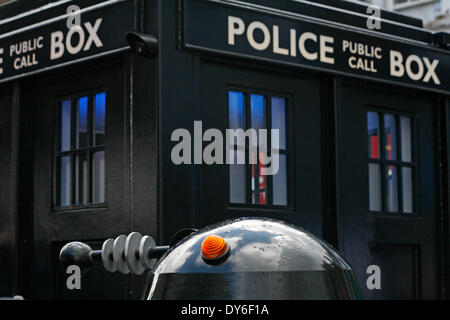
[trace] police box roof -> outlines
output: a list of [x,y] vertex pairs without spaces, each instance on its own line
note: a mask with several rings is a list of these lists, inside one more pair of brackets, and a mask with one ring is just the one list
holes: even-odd
[[[196,32],[202,21],[197,21],[196,26],[185,19],[205,17],[205,10],[215,15],[221,10],[221,24],[214,27],[222,42],[227,36],[223,34],[226,27],[225,19],[230,12],[236,12],[259,18],[265,17],[268,22],[276,20],[278,24],[283,24],[285,29],[293,28],[296,32],[307,26],[308,31],[324,32],[333,37],[342,44],[348,43],[348,48],[357,45],[359,54],[361,46],[374,46],[374,48],[363,48],[367,57],[367,50],[377,52],[377,47],[386,49],[405,44],[408,46],[408,52],[397,56],[390,54],[393,61],[398,60],[399,72],[397,78],[403,78],[401,60],[406,59],[406,67],[416,64],[420,72],[408,69],[411,80],[408,84],[448,93],[448,78],[441,84],[434,71],[447,74],[450,37],[449,33],[436,33],[423,29],[421,20],[381,10],[380,15],[381,28],[368,28],[368,22],[373,15],[365,5],[339,0],[204,0],[198,1],[182,0],[180,9],[183,13],[174,13],[172,22],[181,28],[180,32],[183,36],[181,47],[188,49],[208,49],[212,53],[229,53],[229,45],[226,50],[220,50],[218,40],[205,34]],[[147,32],[150,30],[137,30],[141,17],[157,17],[157,13],[142,15],[135,2],[131,0],[62,0],[54,2],[18,0],[0,7],[0,16],[8,17],[0,21],[0,83],[44,70],[130,49],[124,35],[131,31]],[[69,29],[68,24],[71,16],[68,12],[68,7],[75,6],[81,9],[83,18],[78,29]],[[362,75],[371,75],[367,72],[376,70],[368,64],[354,59],[348,62],[359,69],[364,69]],[[272,62],[280,62],[279,56],[262,57]],[[184,24],[178,24],[176,20],[181,17],[186,20]],[[344,69],[336,67],[334,71],[348,74]],[[323,46],[329,40],[323,35],[321,39]],[[277,24],[268,23],[269,28],[278,28]],[[303,36],[303,43],[309,39],[309,34]],[[333,73],[333,69],[329,66],[324,71]],[[153,10],[155,6],[144,6],[148,10]],[[295,48],[291,47],[291,55],[295,56]],[[380,71],[378,78],[386,80]],[[425,83],[417,83],[416,78],[420,78]],[[291,31],[291,42],[296,40]],[[249,55],[248,49],[240,55]],[[308,66],[295,61],[295,65]],[[433,79],[433,85],[423,85],[428,83]],[[426,67],[429,73],[423,76]],[[164,37],[164,34],[154,36]]]
[[[367,17],[367,5],[356,3],[350,1],[334,0],[248,0],[240,1],[297,13],[308,16],[349,25],[365,28]],[[54,17],[66,14],[68,3],[66,0],[55,1],[45,0],[37,0],[33,1],[19,0],[0,6],[0,16],[7,18],[0,21],[0,34],[8,32],[44,20],[49,17]],[[384,10],[381,10],[381,18],[385,23],[382,32],[396,35],[428,43],[432,43],[432,32],[422,30],[423,22],[419,19]],[[70,4],[75,4],[83,8],[97,3],[108,2],[112,1],[98,0],[79,0],[77,1],[71,1]],[[236,2],[233,0],[228,0],[231,2]]]

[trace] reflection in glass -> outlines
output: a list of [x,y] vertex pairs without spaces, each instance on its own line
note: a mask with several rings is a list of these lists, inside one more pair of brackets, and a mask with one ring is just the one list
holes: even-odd
[[[230,129],[245,129],[244,118],[244,94],[240,92],[229,91],[229,121]],[[234,158],[232,154],[230,153],[234,151],[236,145],[238,150],[242,151],[245,147],[245,141],[239,142],[240,140],[235,138],[232,144],[226,147],[230,147],[229,154],[229,162],[234,164],[241,163],[245,163],[245,153],[241,152],[238,153],[239,157],[239,162],[235,153]],[[240,203],[239,201],[235,203]],[[244,156],[244,158],[240,157]]]
[[402,169],[402,175],[403,207],[403,212],[408,213],[413,213],[413,172],[412,168],[405,167],[403,168]]
[[385,154],[385,159],[392,160],[397,160],[397,136],[396,117],[391,114],[386,114],[384,117],[384,132]]
[[251,127],[256,130],[265,129],[265,125],[264,116],[265,116],[264,109],[264,96],[252,94],[251,97],[250,105],[251,111]]
[[381,170],[381,166],[378,164],[369,163],[369,211],[382,211],[382,198],[381,175],[382,177]]
[[[266,191],[267,180],[267,176],[264,176],[262,172],[264,168],[263,161],[262,156],[263,158],[263,153],[261,153],[260,158],[257,164],[251,164],[251,172],[252,178],[251,182],[252,194],[252,204],[267,204]],[[252,152],[251,157],[252,159],[257,155]]]
[[106,93],[100,93],[95,95],[94,102],[94,118],[95,134],[94,138],[95,142],[95,146],[100,146],[105,144],[106,122]]
[[244,122],[244,95],[242,92],[238,92],[230,91],[229,94],[229,115],[230,129],[240,129],[238,128],[245,129]]
[[237,164],[237,160],[238,156],[245,157],[245,150],[238,150],[234,156],[234,164],[229,164],[230,174],[230,203],[242,204],[246,203],[246,166],[241,164]]
[[281,206],[288,206],[287,183],[287,155],[279,155],[279,170],[277,174],[273,176],[273,204]]
[[93,203],[101,203],[105,202],[105,151],[95,152],[93,156]]
[[59,136],[60,140],[59,151],[64,152],[71,150],[71,100],[66,100],[61,103],[60,110],[60,134]]
[[411,118],[403,116],[400,118],[401,136],[401,151],[402,161],[407,162],[411,162],[412,160],[412,137]]
[[82,148],[86,148],[88,145],[88,125],[87,127],[88,121],[88,98],[86,97],[82,97],[77,100],[77,148],[81,149]]
[[369,158],[375,159],[379,159],[380,158],[379,153],[379,144],[380,138],[379,140],[380,135],[379,124],[379,116],[377,112],[368,112],[367,114],[368,138],[368,144],[369,148],[368,150],[369,154]]
[[287,146],[286,137],[286,98],[272,97],[271,100],[272,124],[272,129],[279,129],[279,139],[280,137],[279,145],[280,150],[286,150]]
[[86,204],[88,203],[88,191],[89,181],[88,162],[86,153],[81,153],[76,156],[76,163],[75,170],[76,172],[75,177],[76,181],[75,192],[75,202],[77,205]]
[[69,156],[65,156],[67,157],[62,157],[57,159],[57,201],[56,205],[60,207],[65,207],[70,205],[71,197],[70,195],[71,191],[71,161]]
[[[251,122],[251,128],[259,132],[259,130],[264,129],[265,129],[265,124],[264,101],[264,96],[252,94],[250,98],[250,102]],[[257,141],[251,141],[251,143],[253,147],[257,146]]]
[[398,176],[397,167],[389,165],[386,168],[386,174],[385,178],[386,188],[386,210],[389,212],[398,212]]

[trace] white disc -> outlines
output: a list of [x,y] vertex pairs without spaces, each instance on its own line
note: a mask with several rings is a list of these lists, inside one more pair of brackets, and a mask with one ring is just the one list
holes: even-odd
[[125,256],[125,246],[127,238],[125,235],[120,235],[122,236],[117,237],[115,241],[114,240],[113,251],[114,262],[118,271],[126,275],[130,273],[130,271],[126,263]]
[[103,243],[102,250],[102,262],[105,269],[109,272],[113,273],[117,271],[117,269],[115,265],[113,257],[113,253],[114,239],[108,239]]
[[156,246],[156,244],[154,240],[151,236],[145,236],[141,239],[139,249],[139,255],[143,263],[148,269],[152,270],[155,265],[157,261],[157,259],[150,259],[149,255],[150,249]]
[[127,265],[132,273],[137,275],[141,275],[145,270],[143,263],[139,255],[139,248],[142,237],[143,238],[141,234],[137,232],[132,232],[127,238],[125,248],[125,258]]

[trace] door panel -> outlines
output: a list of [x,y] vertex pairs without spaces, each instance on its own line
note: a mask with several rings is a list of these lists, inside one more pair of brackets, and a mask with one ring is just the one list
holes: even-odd
[[3,88],[0,92],[0,181],[3,181],[0,185],[0,281],[0,296],[11,296],[13,293],[14,280],[16,277],[14,270],[16,268],[15,261],[16,257],[15,252],[15,240],[16,234],[14,226],[15,220],[15,179],[14,175],[15,169],[13,158],[13,125],[13,97],[12,90]]
[[[200,111],[204,131],[210,128],[216,128],[225,133],[225,129],[246,128],[259,128],[258,122],[254,118],[261,100],[264,105],[265,128],[281,128],[285,122],[286,130],[280,130],[280,142],[280,149],[286,148],[285,155],[280,150],[280,164],[286,160],[287,166],[281,165],[279,173],[274,176],[264,176],[256,166],[245,166],[240,169],[238,165],[202,165],[196,174],[200,187],[196,195],[199,205],[197,219],[198,225],[202,226],[236,217],[250,216],[267,217],[283,220],[308,229],[319,236],[323,236],[323,211],[321,157],[321,113],[319,87],[319,82],[317,78],[282,73],[273,70],[267,71],[226,66],[202,61],[201,68],[201,84]],[[236,107],[236,100],[241,96],[243,108],[242,123],[236,127],[236,120],[231,114],[231,109]],[[280,104],[285,106],[285,115],[279,112]],[[248,179],[238,188],[240,179]],[[247,159],[246,164],[250,163],[246,149]]]
[[[395,94],[376,89],[353,86],[351,84],[338,82],[337,91],[337,129],[339,213],[339,248],[355,269],[365,296],[370,299],[403,299],[420,298],[431,299],[437,297],[437,269],[439,265],[437,251],[438,238],[437,217],[435,206],[435,171],[432,100],[411,95]],[[366,282],[372,273],[367,274],[367,268],[373,264],[381,268],[381,289],[368,290]]]
[[[109,274],[98,265],[87,278],[82,278],[82,289],[70,291],[65,287],[68,275],[59,266],[58,252],[64,244],[71,241],[84,241],[96,248],[104,239],[130,233],[130,206],[128,202],[129,186],[126,169],[128,160],[125,150],[127,116],[124,107],[122,66],[113,66],[103,68],[92,68],[84,73],[65,73],[63,78],[54,77],[43,79],[27,92],[31,98],[27,108],[31,115],[32,137],[32,155],[29,161],[33,169],[33,193],[33,244],[32,297],[41,298],[121,299],[129,297],[129,282],[127,278]],[[107,138],[103,141],[105,131]]]

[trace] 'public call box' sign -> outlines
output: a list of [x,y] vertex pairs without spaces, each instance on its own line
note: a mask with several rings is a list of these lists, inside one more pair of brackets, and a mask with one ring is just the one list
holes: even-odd
[[0,35],[0,82],[16,78],[39,71],[50,69],[129,47],[125,38],[126,33],[134,29],[134,9],[131,1],[110,2],[110,1],[104,5],[81,9],[79,17],[79,24],[71,26],[66,22],[72,17],[67,15],[50,19],[46,21],[7,33]]
[[184,28],[183,39],[185,47],[273,62],[298,66],[335,73],[430,89],[445,93],[450,93],[450,52],[390,36],[383,37],[363,31],[346,29],[319,21],[310,21],[300,16],[262,11],[253,7],[219,1],[184,0]]

